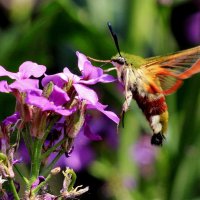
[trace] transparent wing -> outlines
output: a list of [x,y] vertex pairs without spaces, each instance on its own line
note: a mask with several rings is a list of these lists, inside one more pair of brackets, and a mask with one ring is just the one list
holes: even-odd
[[165,95],[170,94],[176,91],[181,85],[183,80],[190,77],[195,74],[199,72],[200,72],[200,46],[194,48],[182,51],[177,53],[162,57],[156,57],[147,59],[147,63],[141,67],[145,68],[151,75],[152,79],[150,82],[155,82],[157,78],[158,80],[158,90],[161,86],[162,91]]

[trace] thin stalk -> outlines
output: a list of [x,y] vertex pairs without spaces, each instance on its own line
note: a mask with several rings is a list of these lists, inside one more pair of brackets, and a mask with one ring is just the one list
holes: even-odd
[[22,134],[25,145],[29,153],[29,154],[31,158],[32,154],[33,145],[31,137],[30,138],[28,127],[26,126],[25,128],[27,129],[24,131],[22,131]]
[[20,200],[20,199],[16,190],[16,188],[12,179],[9,179],[10,184],[10,188],[14,196],[14,199],[16,200]]
[[60,151],[49,165],[50,166],[44,167],[46,168],[42,171],[41,175],[43,176],[47,176],[47,173],[48,175],[53,167],[63,154],[64,152],[65,151]]
[[39,174],[40,164],[41,166],[41,161],[40,157],[42,148],[41,140],[36,138],[35,137],[34,144],[33,153],[31,161],[31,184],[36,180]]
[[14,165],[15,170],[16,170],[25,183],[26,184],[28,185],[29,183],[28,179],[22,175],[22,174],[16,165]]
[[41,182],[36,188],[32,190],[33,194],[37,194],[40,189],[44,186],[45,186],[45,184],[49,181],[52,176],[52,174],[50,174],[46,177],[45,181]]
[[71,191],[73,188],[75,184],[77,178],[76,174],[73,169],[68,169],[64,172],[63,173],[65,177],[65,174],[67,179],[69,173],[71,176],[71,181],[68,187],[68,191]]
[[41,160],[42,160],[50,155],[53,151],[57,149],[57,147],[58,147],[63,144],[66,140],[67,139],[63,139],[60,141],[52,147],[46,151],[46,152],[41,155]]
[[44,135],[41,142],[43,144],[45,141],[50,131],[55,123],[58,119],[58,117],[55,117],[55,119],[51,121],[49,125],[47,127]]
[[32,183],[36,180],[39,175],[41,163],[42,148],[43,144],[45,141],[48,134],[52,127],[55,122],[55,120],[53,120],[49,125],[46,130],[44,135],[42,139],[34,138],[34,141],[32,141],[32,147],[31,164],[31,176],[30,181],[28,187],[29,190],[30,188]]

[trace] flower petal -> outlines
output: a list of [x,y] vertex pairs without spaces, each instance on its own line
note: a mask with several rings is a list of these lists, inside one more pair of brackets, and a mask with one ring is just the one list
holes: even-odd
[[14,124],[20,119],[20,116],[18,112],[14,113],[13,115],[9,116],[2,121],[2,124],[6,126]]
[[42,84],[43,88],[45,86],[51,81],[56,85],[61,88],[63,87],[64,83],[68,82],[68,77],[63,73],[56,73],[58,74],[50,75],[46,75],[42,80]]
[[70,99],[66,92],[59,87],[55,85],[54,86],[53,90],[49,97],[49,100],[54,102],[55,105],[62,105],[68,101],[70,100]]
[[29,61],[25,61],[27,62],[22,63],[19,68],[19,70],[20,78],[23,79],[30,78],[28,77],[32,76],[36,78],[40,77],[45,73],[46,69],[47,68],[43,65],[39,65],[36,63]]
[[116,80],[117,79],[112,76],[107,74],[103,74],[100,78],[99,76],[98,82],[107,83],[113,82],[116,81]]
[[88,104],[87,109],[95,109],[101,112],[117,124],[119,124],[120,119],[119,118],[114,112],[110,111],[106,111],[105,108],[105,107],[107,107],[99,102],[98,102],[94,105]]
[[98,101],[98,97],[95,91],[83,85],[79,84],[73,84],[74,87],[78,94],[78,96],[80,99],[84,99],[88,101],[92,104],[95,105]]
[[64,74],[68,77],[68,80],[72,80],[74,82],[72,83],[76,83],[79,82],[80,78],[80,77],[70,72],[70,71],[66,66],[63,70]]
[[58,114],[65,116],[68,116],[75,112],[75,108],[70,109],[68,110],[62,107],[63,106],[58,106],[54,105],[54,103],[45,98],[46,97],[33,95],[29,93],[28,93],[26,98],[26,102],[27,104],[35,106],[39,108],[43,111],[53,111]]
[[89,62],[91,61],[88,61],[87,57],[83,54],[77,51],[76,50],[76,54],[78,58],[78,67],[81,72],[82,72],[84,67],[84,64],[86,61]]
[[41,92],[43,91],[39,89],[39,81],[35,79],[20,79],[22,80],[17,80],[8,86],[12,89],[16,89],[20,91],[21,92],[28,92],[33,91],[39,94],[43,93]]
[[103,75],[103,70],[101,68],[93,66],[89,61],[85,61],[84,65],[83,66],[83,70],[81,71],[83,76],[83,79],[86,80],[94,79],[98,78]]
[[16,73],[10,72],[5,69],[1,66],[0,67],[0,76],[7,76],[12,79],[17,79],[18,78],[18,74]]
[[102,140],[102,137],[99,135],[93,133],[87,123],[84,125],[84,135],[88,137],[90,140],[94,141],[98,141]]
[[95,79],[85,80],[80,80],[79,83],[86,84],[87,85],[91,85],[95,84],[99,82],[104,83],[108,83],[116,81],[116,80],[113,76],[105,74],[102,75],[102,76]]
[[36,188],[41,182],[45,181],[45,178],[42,176],[38,176],[38,178],[32,183],[31,188],[32,189]]
[[0,92],[7,93],[11,92],[11,90],[8,85],[7,81],[2,80],[4,81],[0,81]]

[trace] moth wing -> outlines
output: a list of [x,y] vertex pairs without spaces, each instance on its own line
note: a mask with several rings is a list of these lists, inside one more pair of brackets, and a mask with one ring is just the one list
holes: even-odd
[[[200,72],[200,46],[194,48],[178,52],[178,53],[168,55],[168,56],[149,58],[148,57],[147,62],[145,65],[141,66],[146,69],[147,73],[150,73],[152,78],[149,80],[149,84],[155,83],[157,88],[156,87],[155,92],[161,92],[159,91],[160,89],[162,93],[166,95],[170,94],[176,91],[181,85],[184,79],[186,79],[190,77],[195,74]],[[156,81],[157,78],[160,81]]]

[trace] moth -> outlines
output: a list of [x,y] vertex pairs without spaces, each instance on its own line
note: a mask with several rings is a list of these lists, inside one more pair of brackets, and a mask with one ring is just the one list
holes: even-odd
[[173,93],[180,87],[184,80],[199,72],[200,72],[200,46],[185,50],[172,54],[164,56],[159,56],[147,58],[143,58],[139,56],[134,55],[120,52],[120,51],[116,34],[113,31],[109,22],[108,25],[118,51],[118,54],[109,60],[101,60],[95,59],[88,57],[90,60],[99,62],[110,63],[113,65],[113,68],[108,69],[107,71],[116,70],[118,79],[122,85],[124,89],[125,100],[122,107],[122,112],[121,116],[122,120],[124,115],[129,108],[132,99],[134,99],[144,114],[153,132],[151,140],[151,144],[156,145],[162,145],[165,135],[167,131],[168,123],[168,108],[166,103],[165,96]]

